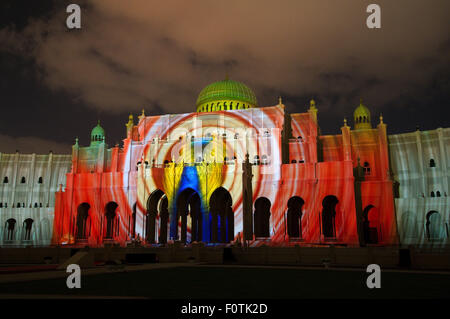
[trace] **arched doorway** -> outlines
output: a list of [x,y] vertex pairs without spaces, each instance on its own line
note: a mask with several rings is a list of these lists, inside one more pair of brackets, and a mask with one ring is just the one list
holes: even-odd
[[441,215],[436,211],[431,211],[427,213],[426,218],[426,235],[428,240],[434,240],[443,238],[443,225]]
[[24,239],[26,241],[32,240],[31,239],[31,232],[33,221],[33,219],[29,218],[28,218],[24,220],[23,225],[23,229],[25,230]]
[[270,219],[271,211],[270,213],[271,204],[270,200],[265,197],[259,197],[255,202],[254,207],[255,205],[254,220],[254,231],[255,237],[270,237]]
[[167,197],[163,191],[159,189],[152,192],[147,202],[147,209],[145,225],[145,238],[147,242],[151,243],[155,243],[156,239],[156,221],[159,214],[160,228],[159,243],[167,243],[167,230],[168,214],[167,203],[165,205],[166,209],[162,212],[161,208],[164,200],[167,202]]
[[368,205],[363,212],[362,229],[363,227],[364,240],[366,244],[377,244],[379,241],[378,231],[379,223],[379,218],[378,209],[372,205]]
[[291,238],[302,238],[302,227],[301,223],[302,213],[302,206],[304,205],[304,201],[301,197],[293,196],[288,201],[287,206],[288,204],[287,219],[287,226],[288,236]]
[[87,221],[89,214],[90,205],[87,203],[83,203],[78,206],[77,210],[76,237],[77,240],[83,240],[87,239],[88,235],[87,228]]
[[218,187],[212,194],[210,198],[209,204],[210,210],[210,216],[211,242],[215,242],[228,243],[234,239],[234,213],[232,209],[232,198],[229,191],[222,187]]
[[106,225],[106,230],[104,238],[107,239],[113,239],[114,235],[116,235],[115,227],[117,218],[116,217],[116,210],[118,206],[118,204],[114,202],[110,202],[106,205],[105,209]]
[[176,216],[173,228],[173,237],[177,239],[179,234],[178,226],[180,225],[180,238],[181,242],[186,243],[187,241],[187,219],[189,215],[191,218],[191,241],[200,241],[202,237],[202,221],[201,206],[200,197],[196,191],[191,188],[187,188],[180,193],[177,198],[176,205]]
[[332,195],[327,195],[324,199],[322,203],[323,208],[322,211],[322,232],[326,240],[327,239],[332,239],[336,238],[336,227],[335,222],[336,210],[336,206],[339,202],[336,196]]

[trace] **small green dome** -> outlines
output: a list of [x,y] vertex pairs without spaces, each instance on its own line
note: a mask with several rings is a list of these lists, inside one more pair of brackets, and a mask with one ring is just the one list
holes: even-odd
[[105,133],[104,129],[100,126],[100,122],[99,120],[97,126],[94,127],[91,132],[91,145],[98,144],[105,140]]
[[226,79],[224,80],[213,83],[205,87],[199,94],[196,105],[197,107],[197,111],[205,111],[226,110],[256,107],[257,105],[257,100],[253,91],[244,84],[233,80]]
[[362,100],[361,100],[359,105],[355,110],[353,114],[354,120],[355,129],[370,129],[372,128],[371,123],[371,118],[370,111],[366,106],[362,104]]

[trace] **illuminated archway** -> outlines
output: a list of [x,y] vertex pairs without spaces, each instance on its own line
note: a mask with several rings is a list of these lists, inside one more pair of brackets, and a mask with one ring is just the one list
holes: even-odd
[[336,206],[339,202],[336,196],[332,195],[327,195],[324,199],[322,203],[323,208],[322,211],[322,232],[325,238],[336,238],[336,227],[335,222],[336,210]]
[[270,200],[265,197],[260,197],[255,201],[254,224],[254,231],[255,237],[270,237],[270,219],[271,211],[270,213],[271,204]]
[[110,202],[106,205],[105,210],[105,215],[106,223],[104,239],[113,239],[117,231],[116,230],[116,220],[117,222],[116,214],[116,210],[118,206],[119,205],[115,202]]
[[304,204],[304,200],[300,197],[294,196],[289,199],[287,204],[288,208],[287,215],[287,228],[288,236],[294,238],[302,238],[302,227],[301,223],[302,213],[302,207]]
[[[148,243],[155,243],[156,235],[156,219],[159,214],[161,218],[161,211],[160,209],[163,198],[167,199],[164,192],[158,188],[157,190],[153,191],[148,199],[147,204],[147,208],[145,224],[145,238]],[[165,231],[166,236],[162,236],[160,231],[160,238],[165,237],[163,242],[165,243],[167,240],[167,228]],[[165,219],[166,225],[167,227],[167,219]]]
[[23,225],[23,229],[25,230],[24,239],[24,240],[28,241],[31,240],[31,233],[33,221],[33,219],[29,218],[28,218],[24,220]]
[[232,208],[232,198],[229,191],[222,187],[218,187],[212,194],[210,200],[210,216],[211,242],[217,242],[228,243],[234,239],[234,214]]
[[[176,205],[176,217],[174,222],[172,222],[171,234],[173,238],[177,239],[180,238],[181,242],[186,243],[187,241],[187,219],[189,215],[191,218],[191,241],[197,241],[201,240],[202,236],[202,223],[201,206],[200,197],[196,191],[191,188],[187,188],[180,193],[177,198]],[[179,224],[181,229],[179,238],[179,233],[178,228]]]
[[88,220],[90,205],[87,203],[83,203],[78,206],[77,210],[76,237],[77,240],[83,240],[87,239],[88,235],[87,220]]
[[427,213],[426,218],[426,235],[428,240],[434,240],[443,238],[443,225],[441,215],[436,211],[431,211]]
[[363,228],[364,240],[366,244],[377,244],[379,241],[378,226],[379,228],[379,216],[378,209],[372,205],[368,205],[363,212]]

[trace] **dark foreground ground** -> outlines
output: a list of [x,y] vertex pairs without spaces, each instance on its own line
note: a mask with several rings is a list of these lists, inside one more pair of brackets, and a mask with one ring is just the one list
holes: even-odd
[[369,298],[399,299],[412,298],[431,298],[435,299],[450,298],[450,273],[422,273],[381,271],[381,289],[369,289],[366,285],[367,274],[364,269],[359,270],[307,269],[292,268],[200,266],[197,267],[184,267],[127,272],[116,272],[94,275],[82,276],[80,289],[68,289],[64,278],[31,281],[27,282],[5,283],[0,285],[0,295],[74,295],[90,297],[95,296],[114,296],[143,297],[161,299],[197,299],[290,299]]

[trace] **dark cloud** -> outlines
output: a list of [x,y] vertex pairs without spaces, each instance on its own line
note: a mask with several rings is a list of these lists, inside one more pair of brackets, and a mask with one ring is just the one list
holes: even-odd
[[289,111],[304,112],[311,96],[318,100],[319,118],[323,132],[338,132],[343,117],[350,117],[361,96],[371,109],[375,119],[382,111],[386,121],[399,131],[415,127],[416,123],[405,122],[401,115],[414,109],[417,115],[413,122],[425,121],[425,127],[448,126],[447,117],[432,120],[433,116],[427,114],[430,104],[446,113],[449,100],[448,81],[450,41],[449,0],[435,0],[432,4],[423,0],[376,1],[382,7],[382,29],[370,30],[365,27],[367,1],[298,0],[274,1],[249,0],[243,1],[179,1],[119,0],[99,1],[88,0],[80,2],[82,8],[82,29],[68,31],[64,24],[66,17],[64,1],[53,2],[42,14],[21,20],[20,27],[4,25],[0,35],[5,50],[20,56],[29,63],[39,87],[66,99],[66,108],[76,107],[92,117],[105,116],[112,127],[112,139],[123,138],[122,121],[119,126],[111,123],[124,119],[127,112],[139,112],[144,106],[149,114],[193,112],[197,95],[204,86],[226,76],[244,82],[254,89],[261,106],[276,104],[278,95],[283,95]]

